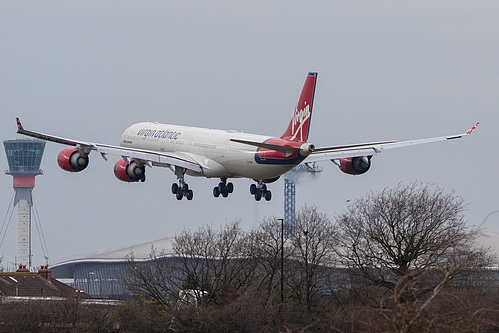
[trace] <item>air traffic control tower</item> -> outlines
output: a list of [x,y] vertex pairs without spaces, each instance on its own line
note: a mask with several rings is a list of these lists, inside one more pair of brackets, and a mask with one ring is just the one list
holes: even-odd
[[18,205],[18,234],[17,265],[24,265],[31,268],[31,209],[33,204],[32,195],[32,190],[35,186],[35,176],[42,174],[40,166],[45,146],[45,141],[24,139],[25,140],[8,140],[4,141],[4,145],[9,166],[9,170],[5,173],[13,176],[13,187],[15,191],[14,207]]

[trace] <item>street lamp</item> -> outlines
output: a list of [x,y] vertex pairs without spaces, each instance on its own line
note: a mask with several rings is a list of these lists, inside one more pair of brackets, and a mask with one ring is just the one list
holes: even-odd
[[280,218],[282,219],[276,219],[280,221],[281,221],[281,291],[280,289],[281,297],[281,318],[282,316],[283,294],[284,278],[283,274],[284,266],[284,219]]

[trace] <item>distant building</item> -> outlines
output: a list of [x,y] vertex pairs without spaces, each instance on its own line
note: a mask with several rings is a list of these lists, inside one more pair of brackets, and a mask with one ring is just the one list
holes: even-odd
[[90,298],[87,294],[80,292],[61,282],[51,277],[51,271],[45,266],[41,266],[38,272],[30,272],[24,265],[20,265],[20,268],[15,272],[0,272],[0,300],[4,297],[12,298],[33,299],[62,298]]
[[124,299],[132,297],[128,291],[121,283],[122,277],[129,272],[129,260],[132,256],[135,262],[146,262],[152,259],[150,256],[153,249],[166,260],[175,260],[175,256],[173,253],[173,245],[174,237],[169,237],[154,241],[122,248],[112,251],[94,254],[83,258],[78,258],[66,259],[51,266],[53,276],[57,278],[78,290],[82,290],[93,298],[112,299]]
[[[130,265],[129,260],[133,257],[134,262],[141,262],[145,263],[152,260],[151,255],[153,248],[156,255],[170,262],[174,265],[177,264],[179,259],[173,251],[174,236],[142,244],[130,246],[107,252],[99,253],[82,258],[76,258],[64,260],[56,264],[51,267],[54,276],[77,289],[83,291],[93,298],[112,299],[123,299],[131,297],[128,290],[122,285],[122,278],[125,274],[129,274]],[[499,233],[487,232],[483,232],[478,239],[478,243],[491,250],[499,259]],[[337,276],[343,276],[341,270],[335,270]]]

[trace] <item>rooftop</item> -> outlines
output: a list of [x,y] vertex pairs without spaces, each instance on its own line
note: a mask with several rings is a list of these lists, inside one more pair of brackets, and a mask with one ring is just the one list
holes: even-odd
[[21,269],[16,272],[0,272],[0,296],[15,297],[65,297],[63,298],[73,297],[88,298],[88,295],[79,292],[65,284],[55,279],[51,278],[50,270],[43,268],[38,272],[30,272],[24,269]]
[[[60,266],[70,264],[74,264],[82,262],[110,262],[125,261],[133,255],[134,261],[146,261],[150,259],[152,249],[154,249],[157,255],[164,256],[174,256],[173,245],[176,237],[168,237],[141,244],[137,244],[116,249],[93,253],[86,256],[79,256],[60,259],[57,263],[52,265],[52,267]],[[486,248],[490,248],[491,253],[496,255],[499,259],[499,233],[495,232],[491,232],[481,231],[477,239],[478,244]]]
[[83,256],[70,257],[61,259],[51,266],[53,268],[63,265],[79,263],[80,262],[110,262],[125,261],[132,256],[137,261],[144,261],[149,260],[152,249],[154,249],[158,255],[165,256],[170,256],[174,255],[173,250],[173,243],[176,237],[167,237],[161,239],[140,244],[136,244],[129,246],[121,247],[117,249],[94,253],[81,257]]

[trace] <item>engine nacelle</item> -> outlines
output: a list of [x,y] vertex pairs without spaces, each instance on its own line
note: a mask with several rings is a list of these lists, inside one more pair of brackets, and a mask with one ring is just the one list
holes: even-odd
[[114,173],[117,178],[122,181],[127,182],[136,182],[140,180],[145,181],[145,168],[144,164],[131,160],[129,164],[123,159],[121,159],[114,165]]
[[88,165],[89,161],[88,154],[85,154],[76,148],[69,147],[64,149],[58,154],[57,161],[60,167],[64,170],[71,172],[78,172],[84,170]]
[[358,175],[363,174],[369,170],[371,165],[371,156],[365,156],[363,157],[343,158],[339,159],[339,167],[342,172],[353,175]]

